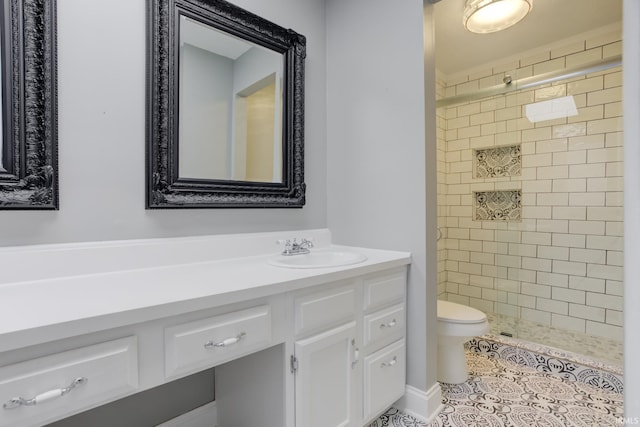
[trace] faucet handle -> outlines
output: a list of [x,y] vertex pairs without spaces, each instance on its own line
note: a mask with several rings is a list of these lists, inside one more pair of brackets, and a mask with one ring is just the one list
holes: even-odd
[[293,242],[289,239],[280,239],[276,241],[277,244],[284,245],[283,252],[282,250],[282,255],[288,255],[292,254],[294,250],[296,245],[297,245],[295,240],[294,238]]
[[276,242],[276,244],[280,245],[284,245],[285,249],[286,249],[290,248],[292,244],[290,239],[278,239]]
[[313,238],[303,238],[302,237],[300,245],[306,245],[307,248],[313,248],[314,246],[313,242]]

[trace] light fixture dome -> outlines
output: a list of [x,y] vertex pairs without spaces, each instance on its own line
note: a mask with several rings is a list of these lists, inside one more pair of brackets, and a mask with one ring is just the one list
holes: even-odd
[[482,34],[496,32],[507,28],[515,24],[524,18],[532,10],[532,0],[467,0],[465,7],[463,18],[463,22],[466,29],[471,32]]

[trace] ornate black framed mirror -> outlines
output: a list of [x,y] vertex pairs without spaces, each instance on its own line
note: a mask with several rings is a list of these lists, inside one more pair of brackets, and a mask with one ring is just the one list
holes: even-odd
[[148,0],[147,159],[147,208],[303,207],[305,201],[304,162],[304,61],[306,54],[305,37],[222,0]]
[[58,209],[57,146],[57,105],[55,0],[2,0],[0,15],[2,26],[0,33],[0,79],[2,83],[0,92],[2,111],[0,125],[0,209]]

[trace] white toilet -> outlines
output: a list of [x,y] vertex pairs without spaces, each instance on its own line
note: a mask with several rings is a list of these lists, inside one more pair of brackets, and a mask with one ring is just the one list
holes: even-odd
[[471,307],[447,301],[437,300],[438,331],[438,381],[448,383],[458,384],[467,381],[468,375],[464,347],[464,343],[476,336],[482,335],[488,332],[489,326],[486,315],[481,311]]

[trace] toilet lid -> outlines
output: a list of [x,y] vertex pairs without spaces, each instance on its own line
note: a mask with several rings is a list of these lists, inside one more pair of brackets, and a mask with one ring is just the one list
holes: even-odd
[[437,305],[437,316],[439,320],[445,320],[454,323],[480,323],[486,321],[486,315],[481,311],[471,307],[443,300],[438,300]]

